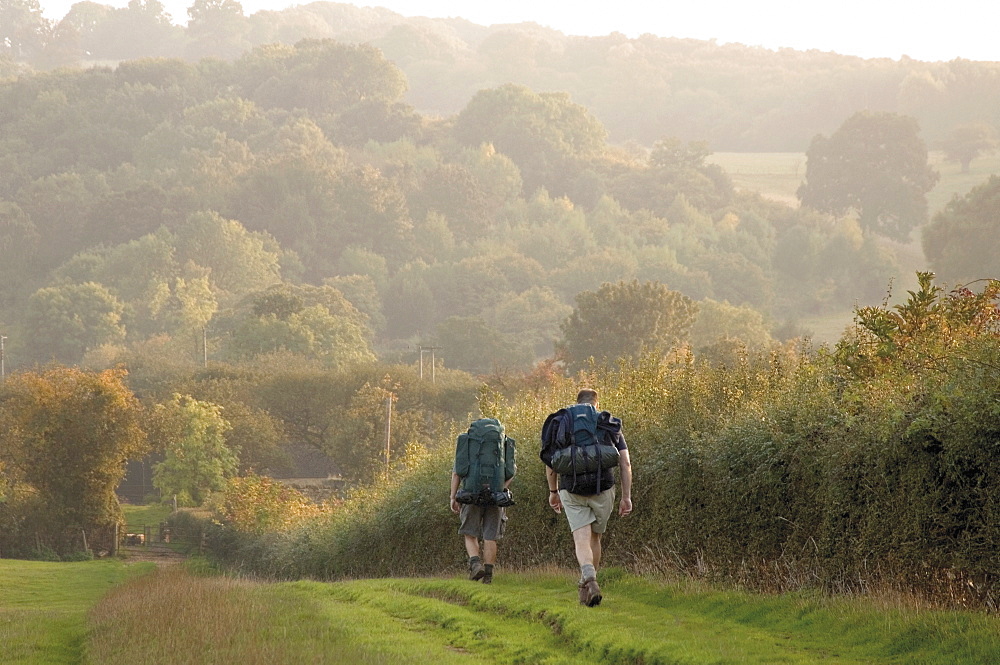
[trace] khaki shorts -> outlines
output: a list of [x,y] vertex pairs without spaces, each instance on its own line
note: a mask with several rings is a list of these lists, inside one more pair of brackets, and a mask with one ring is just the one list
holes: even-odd
[[495,506],[478,506],[470,504],[462,504],[460,514],[461,523],[459,529],[459,534],[474,536],[484,540],[497,541],[502,539],[506,520],[505,509]]
[[614,506],[616,493],[614,486],[597,495],[583,495],[573,494],[565,490],[560,490],[559,495],[572,532],[591,524],[593,533],[604,533]]

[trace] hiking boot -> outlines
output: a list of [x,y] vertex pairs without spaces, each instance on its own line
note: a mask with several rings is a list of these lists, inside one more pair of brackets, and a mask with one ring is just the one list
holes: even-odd
[[486,573],[484,564],[477,558],[470,561],[469,568],[470,570],[469,575],[469,579],[473,581],[478,581],[484,578]]
[[493,578],[492,573],[484,573],[483,578],[482,576],[481,582],[484,584],[491,584]]
[[595,578],[588,578],[581,581],[579,585],[579,595],[580,603],[590,607],[596,606],[601,603],[602,597],[600,589]]

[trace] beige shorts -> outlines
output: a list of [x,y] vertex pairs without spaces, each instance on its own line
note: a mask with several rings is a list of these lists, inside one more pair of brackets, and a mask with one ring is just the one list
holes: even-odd
[[559,495],[572,532],[590,524],[594,533],[602,533],[606,530],[607,524],[614,507],[616,493],[614,486],[597,495],[583,495],[573,494],[565,490],[560,490]]

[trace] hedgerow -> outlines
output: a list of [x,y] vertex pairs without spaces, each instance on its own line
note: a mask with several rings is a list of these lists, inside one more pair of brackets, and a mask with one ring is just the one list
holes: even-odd
[[[547,413],[572,400],[581,384],[598,388],[602,406],[623,418],[634,468],[633,515],[613,519],[605,541],[605,562],[644,571],[675,569],[763,589],[781,590],[806,586],[857,592],[888,585],[958,604],[996,606],[1000,529],[1000,346],[996,300],[1000,283],[992,282],[979,294],[964,289],[945,294],[923,273],[920,288],[903,306],[859,309],[856,326],[834,349],[792,345],[759,356],[745,355],[729,366],[700,362],[683,350],[669,357],[648,356],[612,369],[595,367],[572,378],[560,377],[510,396],[484,389],[479,404],[482,414],[500,418],[519,443],[518,471],[507,533],[501,545],[500,566],[572,565],[572,540],[564,519],[548,508],[543,466],[538,458],[538,432]],[[266,541],[250,538],[213,540],[215,555],[242,569],[275,577],[332,578],[424,574],[459,569],[464,557],[455,517],[447,508],[452,442],[442,440],[419,466],[389,481],[357,491],[337,510]]]

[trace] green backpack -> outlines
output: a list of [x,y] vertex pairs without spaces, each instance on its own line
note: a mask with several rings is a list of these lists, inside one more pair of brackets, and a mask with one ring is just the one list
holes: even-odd
[[455,497],[457,502],[484,506],[493,505],[504,507],[514,504],[509,489],[504,490],[504,483],[516,474],[516,458],[515,441],[505,435],[503,426],[497,419],[483,418],[471,422],[467,432],[459,435],[456,445],[455,462],[455,472],[462,480],[460,488]]

